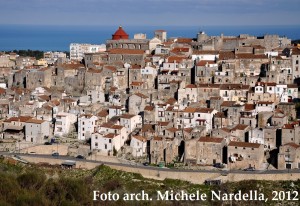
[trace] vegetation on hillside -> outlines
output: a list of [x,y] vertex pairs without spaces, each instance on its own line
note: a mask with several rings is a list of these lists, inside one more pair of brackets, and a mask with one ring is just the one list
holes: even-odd
[[290,43],[295,44],[300,44],[300,39],[296,40],[294,40]]
[[[295,190],[299,191],[300,187],[300,181],[291,182],[249,181],[244,181],[237,183],[228,183],[217,186],[196,185],[184,181],[167,179],[163,181],[152,180],[143,178],[142,176],[137,174],[118,171],[102,165],[92,170],[75,169],[71,170],[67,169],[63,170],[58,167],[52,167],[32,165],[21,165],[9,159],[2,159],[0,162],[0,205],[36,206],[45,205],[70,205],[74,206],[79,205],[159,205],[220,205],[228,204],[237,205],[273,205],[277,202],[271,201],[266,204],[260,201],[229,201],[225,202],[219,201],[211,201],[211,191],[221,191],[227,193],[231,192],[236,193],[240,190],[244,193],[250,190],[256,190],[264,193],[267,197],[272,198],[272,190],[281,191]],[[189,193],[195,193],[196,191],[207,194],[208,200],[204,202],[194,201],[195,202],[181,201],[156,201],[157,191],[169,191],[173,190],[176,193],[183,190]],[[154,201],[141,201],[137,202],[129,201],[124,201],[122,198],[125,193],[140,193],[143,189]],[[93,201],[93,190],[97,190],[101,193],[106,193],[110,192],[119,194],[121,200],[115,201]],[[289,202],[284,202],[280,201],[284,206]]]

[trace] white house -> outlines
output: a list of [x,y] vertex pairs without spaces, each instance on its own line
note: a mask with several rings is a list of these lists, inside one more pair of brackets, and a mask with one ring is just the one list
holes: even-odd
[[45,138],[50,136],[50,124],[48,121],[35,119],[31,119],[25,122],[25,137],[26,141],[36,143],[43,143]]
[[78,140],[86,140],[90,138],[92,133],[95,132],[96,124],[97,119],[98,121],[98,117],[93,115],[90,115],[84,114],[78,117]]
[[87,95],[81,96],[79,99],[79,103],[80,101],[79,105],[90,105],[90,104],[99,102],[100,103],[104,103],[105,101],[105,99],[104,92],[95,90],[87,90]]
[[104,51],[106,50],[106,46],[105,44],[97,45],[87,44],[71,43],[70,46],[70,59],[73,60],[82,60],[84,58],[84,54],[87,53],[94,53]]
[[211,130],[212,128],[213,121],[213,117],[218,111],[214,109],[210,108],[197,108],[187,107],[183,112],[183,127],[185,128],[189,128],[197,126],[205,126],[205,128],[207,132]]
[[210,61],[214,61],[219,58],[219,53],[218,51],[208,50],[204,50],[202,51],[194,51],[192,55],[192,60],[196,60],[201,61],[201,60]]
[[56,117],[54,133],[55,136],[62,136],[68,134],[70,132],[72,124],[74,124],[77,120],[77,118],[75,114],[68,113],[62,112],[61,112],[56,115]]
[[125,110],[126,109],[122,106],[110,106],[109,109],[109,116],[108,118],[110,119],[115,116],[119,116],[123,114]]
[[132,136],[130,144],[130,146],[132,149],[132,155],[135,157],[140,157],[146,154],[147,143],[147,139],[145,137],[141,136]]
[[178,103],[182,105],[186,105],[187,103],[196,102],[198,101],[198,91],[197,86],[193,84],[189,84],[183,89],[178,89]]
[[118,151],[124,144],[127,139],[126,131],[125,127],[118,125],[114,125],[109,123],[105,123],[100,126],[99,131],[96,132],[91,135],[91,148],[92,150],[96,150],[101,153],[108,155],[109,155],[113,154],[114,150]]
[[264,112],[268,111],[270,112],[274,111],[275,107],[275,103],[274,102],[264,101],[258,101],[256,105],[256,110],[257,114],[259,112]]
[[136,129],[139,125],[141,128],[142,124],[142,117],[139,115],[123,114],[120,118],[120,125],[124,126],[126,128],[126,132],[128,136],[134,129]]

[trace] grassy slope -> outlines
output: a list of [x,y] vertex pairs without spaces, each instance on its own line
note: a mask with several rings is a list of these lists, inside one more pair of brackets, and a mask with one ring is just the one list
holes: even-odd
[[[243,181],[238,183],[227,183],[220,186],[210,186],[190,184],[189,182],[168,179],[161,181],[146,179],[137,174],[118,171],[102,165],[93,170],[64,170],[57,168],[38,167],[34,165],[26,166],[15,164],[6,160],[0,160],[0,205],[81,205],[174,205],[199,205],[199,201],[194,202],[158,201],[126,202],[122,200],[101,202],[99,201],[92,201],[93,190],[98,190],[104,193],[111,191],[119,194],[122,198],[124,193],[138,193],[144,190],[151,198],[156,199],[156,190],[165,191],[179,191],[183,190],[191,193],[198,190],[202,193],[206,193],[210,200],[210,190],[220,190],[226,192],[238,192],[238,190],[245,192],[251,190],[257,190],[262,192],[267,196],[271,198],[272,190],[295,190],[299,191],[300,185],[300,181],[293,182],[294,186],[292,187],[290,182],[247,181]],[[263,205],[263,203],[258,201],[256,202],[252,201],[250,202],[233,202],[234,205]],[[201,205],[221,205],[223,202],[213,202],[209,201],[201,202]],[[270,206],[276,202],[269,202]]]

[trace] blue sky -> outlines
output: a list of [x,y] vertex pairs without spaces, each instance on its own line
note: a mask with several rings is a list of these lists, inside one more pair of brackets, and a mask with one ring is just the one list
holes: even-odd
[[180,26],[185,25],[189,26],[200,25],[300,25],[300,17],[299,13],[300,4],[300,0],[0,0],[0,24],[20,24],[43,25],[153,25],[157,26],[164,25],[176,25]]

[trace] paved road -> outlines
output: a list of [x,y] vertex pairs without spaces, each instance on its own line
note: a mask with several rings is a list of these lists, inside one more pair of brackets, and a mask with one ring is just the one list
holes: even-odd
[[40,158],[45,158],[45,163],[47,159],[51,159],[70,160],[88,162],[108,165],[113,165],[126,167],[139,168],[151,170],[162,171],[186,172],[193,172],[208,173],[206,172],[215,173],[226,174],[230,173],[243,174],[274,174],[295,173],[300,173],[300,169],[286,170],[261,170],[251,171],[233,170],[227,171],[229,170],[198,170],[180,169],[176,169],[162,168],[150,166],[145,166],[141,164],[133,164],[115,163],[103,161],[91,160],[82,159],[78,159],[74,157],[59,155],[61,156],[56,156],[40,154],[25,154],[2,152],[0,152],[0,155],[14,156],[14,155],[18,156],[22,159],[22,156],[28,156]]

